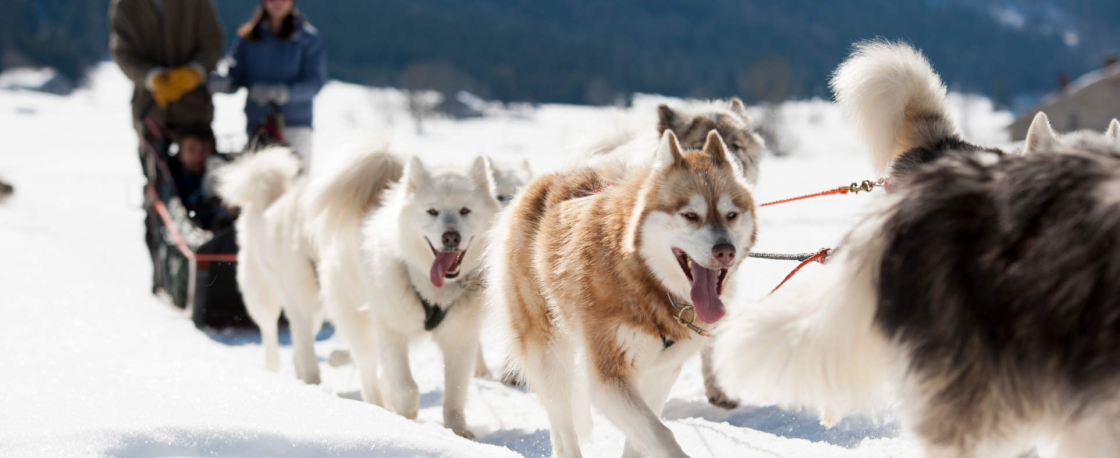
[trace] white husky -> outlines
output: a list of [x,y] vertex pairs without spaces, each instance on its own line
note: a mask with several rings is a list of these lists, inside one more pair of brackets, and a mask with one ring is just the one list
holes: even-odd
[[493,169],[494,182],[496,197],[502,207],[508,205],[516,195],[533,177],[533,172],[528,160],[523,160],[519,163],[515,164],[511,163],[507,164],[491,160],[491,165]]
[[265,365],[268,370],[277,371],[279,366],[277,326],[281,311],[286,310],[295,352],[294,360],[297,377],[309,384],[317,384],[320,380],[318,361],[313,349],[314,339],[324,319],[318,298],[319,290],[313,269],[318,257],[303,223],[304,213],[301,197],[306,187],[306,179],[296,177],[300,168],[299,158],[288,148],[274,148],[244,157],[218,171],[218,193],[228,205],[239,208],[241,213],[236,225],[239,249],[238,282],[249,314],[260,329],[263,344],[266,350]]
[[[320,248],[319,275],[324,303],[332,319],[351,347],[352,358],[362,374],[362,391],[365,401],[389,407],[407,418],[416,418],[420,394],[410,372],[408,354],[411,340],[430,334],[443,351],[445,367],[444,425],[463,437],[470,437],[463,414],[469,380],[477,357],[481,315],[480,260],[486,241],[486,234],[498,207],[491,169],[486,158],[477,158],[467,172],[452,169],[431,171],[414,156],[405,168],[404,177],[386,192],[384,201],[361,216],[351,208],[346,195],[355,191],[339,192],[334,184],[357,168],[344,162],[336,171],[317,178],[307,198]],[[381,384],[377,374],[380,361],[385,384]]]

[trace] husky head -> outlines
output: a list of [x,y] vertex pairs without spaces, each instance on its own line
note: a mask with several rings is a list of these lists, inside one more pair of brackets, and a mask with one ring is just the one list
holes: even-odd
[[495,195],[491,169],[487,158],[477,157],[466,172],[455,170],[432,172],[417,158],[413,156],[406,167],[402,181],[405,201],[398,221],[405,258],[411,264],[422,262],[423,268],[430,268],[430,282],[437,287],[443,287],[446,280],[458,278],[464,269],[470,273],[479,266],[485,242],[484,238],[493,218],[499,210]]
[[1075,146],[1079,144],[1109,142],[1120,145],[1120,121],[1113,119],[1103,137],[1099,133],[1090,131],[1078,131],[1062,134],[1058,134],[1054,132],[1045,113],[1039,112],[1035,117],[1028,131],[1024,144],[1022,154],[1027,155],[1040,151],[1050,150],[1060,146]]
[[496,199],[502,207],[510,203],[519,190],[527,184],[532,178],[533,174],[528,160],[524,160],[519,164],[506,167],[506,164],[499,164],[492,161]]
[[725,103],[716,102],[691,109],[675,109],[663,104],[658,106],[658,133],[662,134],[666,131],[672,131],[677,137],[684,150],[698,150],[704,147],[710,131],[717,131],[734,160],[738,163],[749,183],[755,183],[757,179],[759,161],[766,148],[763,139],[754,132],[751,118],[739,98],[733,97]]
[[683,151],[673,132],[668,130],[663,133],[651,174],[639,197],[630,229],[631,248],[637,251],[654,274],[672,295],[690,297],[699,320],[710,325],[724,316],[725,312],[721,297],[728,289],[724,287],[752,246],[756,238],[755,205],[750,189],[739,173],[734,159],[717,131],[711,131],[701,149]]

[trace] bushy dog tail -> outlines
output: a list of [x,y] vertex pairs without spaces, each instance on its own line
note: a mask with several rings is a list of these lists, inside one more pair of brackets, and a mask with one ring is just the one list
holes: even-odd
[[768,297],[720,327],[713,347],[718,379],[724,388],[743,395],[742,399],[795,407],[814,407],[820,409],[822,423],[830,427],[847,413],[856,411],[871,412],[881,407],[889,368],[888,339],[873,326],[878,299],[877,280],[880,261],[884,248],[880,219],[873,218],[856,227],[840,250],[827,262],[811,284],[792,285]]
[[858,44],[849,58],[838,67],[831,80],[831,85],[838,103],[856,125],[858,132],[869,148],[873,165],[878,173],[884,173],[892,160],[915,148],[929,148],[945,140],[959,139],[945,104],[946,89],[926,58],[917,50],[907,45],[883,41],[867,41]]
[[380,203],[386,190],[401,178],[404,165],[400,158],[389,151],[388,147],[357,149],[336,161],[323,173],[313,178],[304,197],[304,204],[308,214],[308,231],[320,247],[325,243],[331,243],[344,231],[358,231],[364,217],[372,208]]
[[246,155],[221,168],[216,171],[217,193],[227,205],[240,208],[244,212],[262,213],[285,192],[292,181],[299,174],[300,162],[297,156],[288,148],[277,147]]

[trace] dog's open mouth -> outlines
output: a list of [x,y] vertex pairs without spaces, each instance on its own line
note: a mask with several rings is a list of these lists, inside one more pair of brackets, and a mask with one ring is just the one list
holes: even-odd
[[435,257],[430,272],[430,280],[433,285],[439,288],[443,288],[446,279],[455,279],[460,273],[462,261],[470,245],[469,243],[463,250],[436,250],[428,239],[428,243]]
[[715,323],[725,315],[726,311],[720,297],[724,280],[727,274],[728,269],[711,269],[694,262],[683,250],[673,247],[673,252],[684,273],[691,284],[690,297],[698,319],[707,324]]

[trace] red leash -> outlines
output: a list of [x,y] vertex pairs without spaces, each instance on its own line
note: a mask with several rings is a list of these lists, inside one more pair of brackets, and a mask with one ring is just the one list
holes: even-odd
[[841,186],[836,188],[821,192],[759,204],[759,207],[763,207],[825,196],[834,195],[844,195],[850,193],[856,194],[860,192],[869,192],[873,190],[877,187],[886,187],[889,183],[888,179],[884,178],[874,182],[865,179],[862,183],[853,183],[847,186]]
[[797,273],[800,269],[813,262],[819,262],[823,264],[826,258],[830,255],[832,250],[829,248],[824,248],[815,253],[814,255],[803,261],[784,278],[781,283],[774,288],[769,294],[772,294],[779,289]]
[[812,194],[790,198],[760,204],[759,207],[763,207],[785,203],[808,199],[811,198],[838,194],[842,195],[851,192],[847,186]]
[[[865,180],[860,183],[853,183],[848,186],[841,186],[827,191],[774,201],[761,204],[758,207],[763,207],[808,199],[818,197],[833,195],[844,195],[849,193],[856,194],[860,192],[869,192],[873,190],[877,187],[887,187],[889,184],[889,178],[883,178],[876,181]],[[804,260],[785,277],[770,293],[771,295],[778,290],[796,274],[800,270],[807,265],[813,262],[819,262],[823,264],[825,260],[831,253],[831,249],[824,248]],[[765,258],[774,256],[757,256]]]

